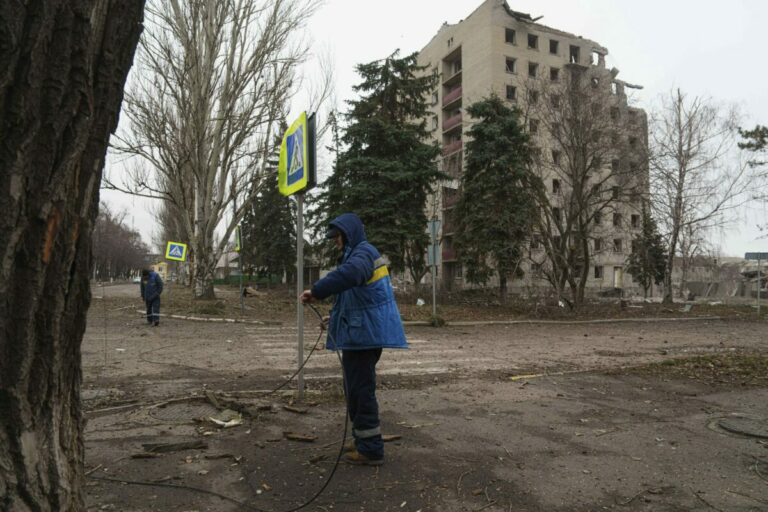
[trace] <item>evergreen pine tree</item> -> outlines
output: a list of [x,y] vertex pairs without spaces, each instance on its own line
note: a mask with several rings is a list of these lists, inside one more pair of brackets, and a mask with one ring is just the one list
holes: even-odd
[[627,270],[643,288],[645,298],[652,284],[660,285],[664,280],[666,256],[662,236],[659,234],[657,224],[644,205],[642,215],[642,233],[633,240],[631,253],[628,260]]
[[243,260],[243,269],[247,272],[257,272],[263,275],[285,275],[289,283],[292,279],[295,269],[296,251],[295,208],[290,199],[279,192],[277,168],[269,172],[260,184],[253,184],[262,188],[246,212],[241,225],[241,251],[240,255]]
[[345,116],[347,127],[341,139],[344,148],[338,153],[333,175],[324,183],[318,202],[321,216],[327,220],[347,211],[355,212],[364,222],[369,240],[390,260],[392,269],[396,271],[408,269],[417,283],[426,271],[424,255],[428,242],[425,207],[428,196],[437,180],[442,177],[435,163],[440,149],[429,141],[428,116],[426,98],[436,85],[437,76],[420,74],[427,68],[418,66],[415,53],[400,59],[396,52],[385,59],[356,66],[363,80],[353,89],[361,95],[359,99],[348,102],[350,109]]
[[466,112],[477,121],[469,132],[470,139],[466,146],[466,169],[461,179],[461,194],[453,212],[456,228],[455,245],[460,263],[465,266],[467,281],[484,285],[494,273],[498,276],[500,297],[506,301],[507,281],[522,274],[519,268],[534,220],[536,209],[533,195],[540,182],[529,170],[530,150],[527,136],[520,124],[518,112],[507,107],[498,96],[493,95],[469,106]]

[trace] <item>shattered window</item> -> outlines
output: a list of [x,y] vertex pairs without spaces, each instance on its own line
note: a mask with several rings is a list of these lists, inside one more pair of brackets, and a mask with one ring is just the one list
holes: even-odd
[[578,46],[570,45],[569,58],[569,62],[574,64],[578,64],[580,60],[580,49]]

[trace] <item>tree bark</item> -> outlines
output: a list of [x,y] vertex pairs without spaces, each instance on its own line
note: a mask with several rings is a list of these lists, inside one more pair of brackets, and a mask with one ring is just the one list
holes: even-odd
[[0,208],[4,213],[0,218],[0,447],[0,510],[24,511],[80,511],[85,509],[82,491],[84,475],[83,423],[80,402],[82,372],[80,348],[90,301],[91,237],[97,211],[100,183],[109,136],[116,128],[124,85],[141,29],[143,0],[31,0],[0,3]]
[[507,303],[508,295],[508,280],[506,275],[500,275],[499,280],[499,291],[500,301],[503,305]]

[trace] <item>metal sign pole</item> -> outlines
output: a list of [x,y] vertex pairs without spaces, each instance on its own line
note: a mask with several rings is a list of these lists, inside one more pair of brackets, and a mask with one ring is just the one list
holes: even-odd
[[301,367],[304,359],[303,350],[304,346],[303,333],[304,323],[303,306],[299,297],[303,291],[303,206],[303,193],[295,194],[297,205],[297,228],[296,232],[297,244],[297,274],[296,278],[297,288],[297,316],[298,360],[297,362],[299,367],[298,378],[298,399],[302,401],[304,392],[304,373]]
[[761,260],[759,256],[757,259],[757,312],[758,320],[760,317],[760,306],[761,284],[762,286],[761,277]]

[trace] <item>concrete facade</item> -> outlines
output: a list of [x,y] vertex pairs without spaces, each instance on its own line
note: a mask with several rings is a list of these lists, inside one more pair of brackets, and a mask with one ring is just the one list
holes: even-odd
[[[618,217],[618,226],[609,217],[594,229],[599,242],[591,241],[591,268],[587,287],[591,292],[615,288],[632,289],[637,287],[624,270],[631,249],[632,239],[641,229],[640,203],[647,194],[647,119],[645,112],[627,105],[626,87],[636,87],[617,79],[618,70],[605,68],[605,60],[608,50],[596,42],[537,23],[530,15],[511,10],[505,0],[486,0],[466,18],[454,24],[445,23],[419,54],[419,64],[440,75],[439,84],[431,99],[431,125],[435,139],[442,148],[441,169],[454,179],[442,184],[429,206],[429,214],[441,219],[441,285],[447,289],[466,286],[452,243],[452,222],[450,213],[457,200],[460,176],[464,169],[463,156],[471,121],[464,113],[467,106],[494,93],[520,109],[527,127],[536,122],[528,97],[532,88],[559,83],[565,73],[586,73],[595,84],[595,95],[602,94],[610,106],[612,119],[623,126],[612,135],[615,147],[603,163],[606,174],[620,166],[628,170],[626,183],[612,183],[634,192],[624,194],[610,209],[614,221]],[[524,268],[526,278],[509,284],[523,292],[544,293],[550,286],[540,275],[541,265],[546,265],[545,253],[534,241]],[[546,131],[537,129],[534,140],[545,158],[554,152],[555,144]],[[541,165],[541,177],[553,193],[552,202],[556,202],[560,184],[546,165]]]

